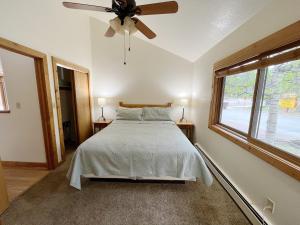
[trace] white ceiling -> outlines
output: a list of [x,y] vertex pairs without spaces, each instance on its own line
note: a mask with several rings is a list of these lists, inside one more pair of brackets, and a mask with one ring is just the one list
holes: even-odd
[[[140,19],[156,33],[157,37],[153,40],[149,40],[139,33],[135,34],[140,38],[168,51],[193,62],[224,38],[248,20],[264,7],[264,6],[272,0],[177,0],[179,7],[179,12],[176,14],[165,15],[141,16]],[[115,17],[115,14],[105,13],[88,12],[88,14],[101,20],[108,23],[109,19]],[[111,6],[111,0],[75,0],[75,2],[94,4],[105,6]],[[158,0],[136,0],[137,5],[157,2],[161,2]]]

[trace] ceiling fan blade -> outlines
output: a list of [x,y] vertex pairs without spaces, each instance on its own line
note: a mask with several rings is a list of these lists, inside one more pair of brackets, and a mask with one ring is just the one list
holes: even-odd
[[147,37],[147,38],[152,39],[156,37],[156,35],[153,31],[137,18],[131,18],[135,21],[135,25],[137,29]]
[[63,2],[63,6],[67,8],[75,9],[86,10],[96,11],[105,12],[113,12],[113,10],[111,8],[99,6],[93,5],[84,4],[69,2]]
[[113,37],[115,34],[116,33],[114,29],[110,26],[106,32],[105,35],[105,37]]
[[163,14],[167,14],[174,13],[178,12],[178,3],[175,1],[167,1],[169,2],[164,2],[151,4],[141,5],[137,6],[136,13],[138,15],[146,15]]

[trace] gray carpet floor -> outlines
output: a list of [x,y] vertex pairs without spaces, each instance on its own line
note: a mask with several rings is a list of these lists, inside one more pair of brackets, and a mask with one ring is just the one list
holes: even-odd
[[45,178],[30,189],[25,193],[12,202],[11,207],[0,217],[4,225],[97,225],[211,225],[249,225],[250,223],[219,183],[215,180],[213,185],[208,188],[200,182],[188,182],[185,184],[163,183],[136,183],[104,182],[84,180],[82,192],[70,187],[65,176],[70,160],[68,156],[68,160],[61,166],[52,172]]

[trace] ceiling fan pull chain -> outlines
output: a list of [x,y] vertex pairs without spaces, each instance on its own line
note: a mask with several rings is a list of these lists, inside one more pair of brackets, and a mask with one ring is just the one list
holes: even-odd
[[126,63],[127,59],[127,55],[126,42],[126,36],[125,38],[126,34],[126,31],[124,34],[124,43],[123,41],[124,47],[124,65],[128,64]]
[[129,32],[129,46],[128,51],[131,51],[131,32]]

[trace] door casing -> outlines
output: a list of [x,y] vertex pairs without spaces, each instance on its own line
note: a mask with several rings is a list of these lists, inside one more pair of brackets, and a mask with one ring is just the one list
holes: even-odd
[[52,103],[50,89],[50,83],[49,79],[48,68],[47,55],[43,53],[19,44],[6,39],[0,37],[0,48],[2,48],[34,59],[37,87],[41,117],[41,120],[43,132],[43,136],[45,148],[47,164],[48,169],[54,169],[57,165],[57,148],[55,138],[55,133],[53,113]]
[[[90,86],[90,73],[88,69],[86,68],[56,57],[52,56],[52,65],[54,81],[55,94],[56,102],[57,113],[59,130],[59,134],[61,150],[61,155],[62,159],[61,163],[65,161],[65,152],[64,137],[62,119],[61,106],[60,95],[59,84],[57,66],[68,69],[74,71],[74,77],[76,75],[76,71],[82,73],[87,74],[88,78],[88,84],[89,100],[90,108],[91,126],[92,128],[92,119],[93,103],[91,95]],[[77,124],[77,118],[76,121],[76,127],[78,127]]]

